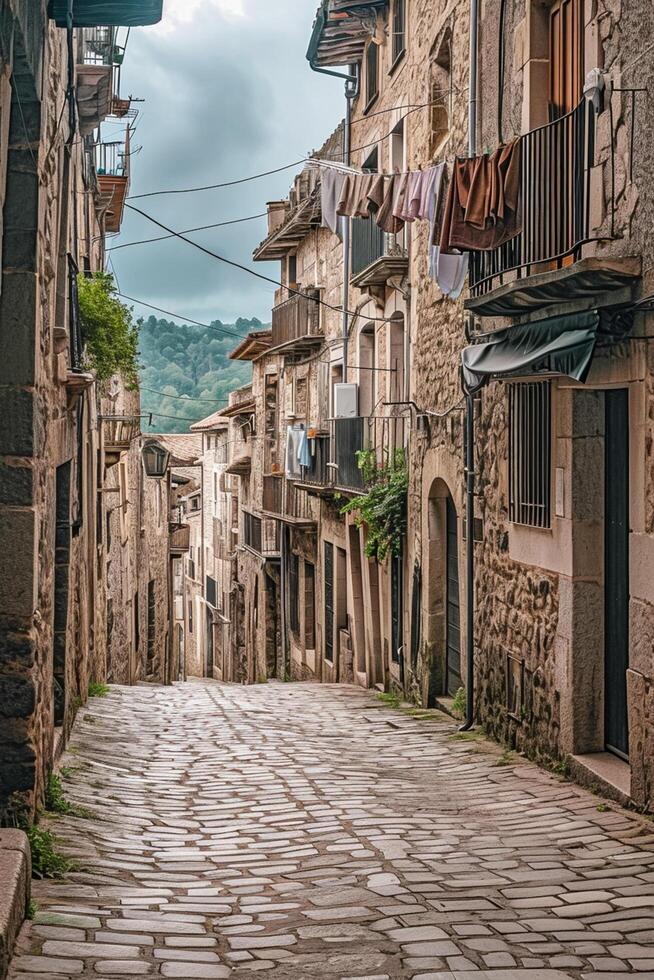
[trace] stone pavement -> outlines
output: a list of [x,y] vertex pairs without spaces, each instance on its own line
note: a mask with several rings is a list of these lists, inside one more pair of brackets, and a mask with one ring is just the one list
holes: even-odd
[[55,824],[63,848],[78,864],[69,881],[37,884],[38,917],[24,927],[10,976],[16,980],[60,980],[64,977],[270,978],[274,980],[392,980],[403,976],[421,980],[613,980],[629,975],[654,978],[654,826],[528,764],[509,760],[488,743],[457,737],[452,720],[434,713],[428,721],[389,709],[367,691],[337,686],[267,684],[248,688],[207,682],[166,688],[116,688],[81,711],[64,765],[72,768],[65,783],[70,799],[92,811],[94,818],[64,817]]

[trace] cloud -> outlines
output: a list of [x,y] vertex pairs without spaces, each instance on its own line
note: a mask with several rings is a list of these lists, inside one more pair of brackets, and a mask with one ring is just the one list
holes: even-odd
[[[142,147],[132,161],[132,195],[165,189],[199,186],[247,176],[289,164],[323,142],[341,118],[344,91],[339,81],[312,73],[304,57],[317,2],[308,0],[165,0],[166,30],[141,29],[132,31],[122,74],[122,93],[144,98],[132,148]],[[218,263],[177,239],[114,252],[113,260],[123,292],[189,317],[229,322],[240,316],[269,320],[274,289],[243,272]],[[267,201],[286,196],[295,172],[289,171],[235,187],[194,194],[146,198],[132,203],[176,230],[265,212]],[[279,274],[279,263],[252,264],[252,251],[265,235],[266,221],[260,220],[194,234],[192,238],[221,254],[276,280]],[[164,234],[142,217],[128,211],[117,244]]]

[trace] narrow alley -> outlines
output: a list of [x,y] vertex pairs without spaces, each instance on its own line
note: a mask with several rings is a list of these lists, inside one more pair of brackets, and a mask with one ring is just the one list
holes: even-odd
[[654,835],[645,821],[473,735],[459,734],[453,720],[436,712],[394,711],[370,692],[348,686],[319,684],[231,686],[200,680],[170,687],[116,687],[80,711],[63,764],[65,794],[84,814],[50,821],[61,849],[75,864],[68,881],[35,883],[35,920],[24,925],[10,973],[11,978],[160,976],[190,978],[267,977],[289,980],[329,977],[351,980],[498,978],[504,980],[654,976]]

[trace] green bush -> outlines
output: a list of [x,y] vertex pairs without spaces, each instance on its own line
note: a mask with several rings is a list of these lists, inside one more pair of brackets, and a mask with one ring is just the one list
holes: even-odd
[[113,275],[100,271],[89,277],[80,274],[78,279],[80,324],[88,365],[95,373],[100,382],[107,382],[115,375],[120,375],[128,388],[133,389],[138,386],[138,328],[133,319],[131,309],[118,299]]
[[110,692],[110,688],[106,684],[102,683],[90,682],[88,690],[88,695],[90,698],[95,697],[106,697]]
[[366,556],[384,562],[389,554],[396,557],[401,554],[402,540],[406,532],[407,514],[408,474],[403,450],[395,453],[391,462],[386,466],[378,467],[374,451],[364,451],[357,454],[358,465],[362,472],[367,489],[367,493],[350,501],[341,508],[341,514],[354,513],[357,527],[366,526]]

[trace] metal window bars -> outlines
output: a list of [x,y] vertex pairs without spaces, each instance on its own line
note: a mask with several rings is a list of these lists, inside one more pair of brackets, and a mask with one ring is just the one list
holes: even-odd
[[546,381],[516,383],[509,386],[509,517],[513,523],[540,528],[549,528],[551,524],[551,383]]

